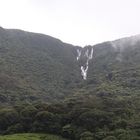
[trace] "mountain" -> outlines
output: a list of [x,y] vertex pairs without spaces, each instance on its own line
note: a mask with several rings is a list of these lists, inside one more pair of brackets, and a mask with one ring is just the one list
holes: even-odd
[[30,100],[42,99],[47,100],[53,100],[65,97],[63,96],[70,93],[67,91],[72,88],[81,81],[81,77],[79,68],[77,64],[76,55],[76,48],[72,45],[64,43],[61,41],[52,37],[46,35],[40,34],[31,33],[19,30],[7,29],[0,28],[0,91],[1,95],[0,98],[1,102],[12,102],[26,100],[26,98]]
[[111,87],[111,85],[115,85],[117,89],[118,88],[123,88],[127,92],[129,88],[129,92],[131,91],[138,90],[139,92],[140,74],[140,36],[139,35],[117,40],[108,42],[106,42],[92,46],[93,50],[93,54],[92,58],[89,62],[89,67],[87,75],[87,82],[86,80],[87,85],[90,89],[94,89],[93,87],[101,86],[102,84],[106,84]]
[[140,80],[139,76],[140,58],[140,35],[136,36],[130,37],[108,42],[106,42],[92,46],[87,46],[83,48],[79,46],[74,46],[70,44],[65,43],[55,38],[46,35],[28,32],[20,30],[12,29],[8,29],[0,28],[0,103],[15,103],[23,101],[30,102],[39,101],[47,101],[51,102],[64,99],[65,98],[80,92],[85,93],[90,93],[97,90],[102,84],[106,84],[109,86],[111,81],[112,85],[116,85],[119,87],[124,87],[124,80],[125,82],[125,88],[133,86],[139,91],[139,86]]
[[[27,32],[19,30],[7,29],[0,28],[0,134],[30,133],[32,135],[31,133],[45,133],[38,138],[43,139],[48,139],[44,134],[49,133],[62,136],[72,140],[140,140],[140,57],[140,35],[120,39],[113,41],[104,42],[93,46],[85,46],[84,48],[65,43],[55,38],[46,35]],[[9,137],[14,137],[18,135],[12,135]],[[2,138],[10,138],[5,136]]]

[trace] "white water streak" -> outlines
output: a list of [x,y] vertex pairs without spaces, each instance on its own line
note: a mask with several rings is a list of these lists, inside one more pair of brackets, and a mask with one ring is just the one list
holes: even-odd
[[87,65],[85,69],[82,65],[81,67],[81,74],[84,80],[88,79],[87,78],[87,75],[88,67]]
[[89,56],[89,60],[91,60],[93,57],[93,47]]
[[85,66],[81,66],[81,74],[84,80],[88,79],[87,78],[87,73],[89,66],[89,59],[90,61],[93,57],[93,48],[92,48],[90,53],[89,55],[89,50],[88,48],[84,55],[85,56],[87,57],[86,66],[84,67]]
[[81,50],[77,49],[77,62],[80,58],[81,54]]

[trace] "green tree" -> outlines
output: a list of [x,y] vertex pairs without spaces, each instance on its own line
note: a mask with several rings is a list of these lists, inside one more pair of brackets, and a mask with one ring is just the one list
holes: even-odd
[[83,132],[80,136],[80,140],[94,140],[93,132],[92,134],[90,131],[87,131]]
[[13,125],[17,123],[19,119],[19,116],[17,112],[13,109],[4,109],[0,110],[0,129],[1,131],[5,130],[11,125]]

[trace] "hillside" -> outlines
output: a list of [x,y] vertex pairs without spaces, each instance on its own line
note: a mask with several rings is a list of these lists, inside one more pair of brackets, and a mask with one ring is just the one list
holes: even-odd
[[[84,48],[77,46],[70,45],[52,37],[46,35],[33,33],[12,29],[6,29],[0,28],[0,134],[27,133],[50,133],[58,135],[74,140],[140,140],[140,60],[140,37],[139,35],[106,42],[92,46],[85,46]],[[11,136],[12,137],[20,137],[17,135]],[[4,136],[6,139],[8,136]]]
[[96,91],[96,88],[105,83],[109,85],[110,83],[127,89],[130,88],[139,91],[139,83],[140,51],[140,36],[134,36],[113,41],[103,43],[92,46],[87,46],[83,48],[65,43],[55,38],[46,35],[34,33],[26,32],[21,30],[11,29],[6,29],[0,28],[0,103],[9,103],[11,104],[21,102],[32,102],[43,101],[54,102],[58,101],[75,94],[79,89],[87,90],[82,93]]
[[41,100],[54,101],[57,99],[62,99],[68,94],[70,94],[69,89],[73,88],[80,82],[81,78],[80,71],[76,62],[76,55],[75,47],[69,44],[64,43],[59,40],[46,35],[31,33],[19,30],[9,30],[0,28],[0,101],[4,103],[4,102],[8,102],[12,103],[16,101],[23,101],[23,100],[28,102],[41,99]]

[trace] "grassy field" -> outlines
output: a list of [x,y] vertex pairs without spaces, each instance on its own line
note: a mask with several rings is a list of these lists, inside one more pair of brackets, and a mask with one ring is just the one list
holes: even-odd
[[58,136],[47,134],[39,134],[27,133],[25,134],[16,134],[10,135],[0,136],[0,140],[67,140],[63,138]]

